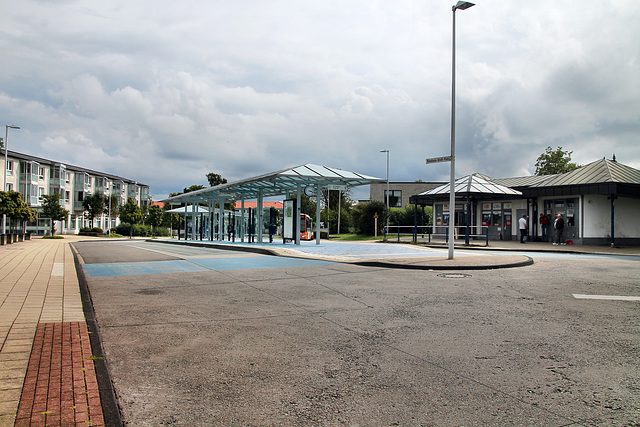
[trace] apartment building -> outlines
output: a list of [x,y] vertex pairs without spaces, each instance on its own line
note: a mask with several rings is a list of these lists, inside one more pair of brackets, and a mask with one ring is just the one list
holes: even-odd
[[[150,194],[148,186],[129,179],[72,165],[66,165],[56,161],[37,157],[8,150],[6,166],[6,181],[1,188],[18,191],[22,194],[23,200],[32,208],[39,212],[38,220],[27,224],[27,231],[36,234],[43,234],[50,229],[50,220],[39,216],[42,211],[41,195],[57,193],[61,195],[60,204],[70,213],[66,221],[56,222],[56,234],[76,234],[80,228],[91,226],[88,216],[84,210],[83,202],[88,195],[98,193],[108,195],[115,194],[119,196],[119,204],[123,205],[131,196],[143,210],[150,205]],[[93,220],[93,226],[106,230],[116,226],[120,221],[108,212]],[[4,150],[0,150],[4,161]],[[4,181],[4,173],[0,180]]]

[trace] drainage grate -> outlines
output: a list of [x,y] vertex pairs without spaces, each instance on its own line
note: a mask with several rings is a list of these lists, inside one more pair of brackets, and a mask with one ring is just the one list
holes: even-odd
[[470,274],[454,273],[444,273],[442,274],[438,274],[439,277],[448,278],[464,278],[471,277],[471,275]]

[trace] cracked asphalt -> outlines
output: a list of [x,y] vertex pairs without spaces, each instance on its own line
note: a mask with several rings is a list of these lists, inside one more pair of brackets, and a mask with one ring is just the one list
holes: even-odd
[[[632,301],[574,299],[573,294],[638,296],[639,260],[610,257],[561,256],[536,258],[533,265],[514,269],[447,272],[368,267],[322,261],[276,265],[276,257],[211,249],[124,241],[73,243],[83,261],[108,366],[126,425],[140,426],[181,425],[298,426],[549,425],[640,425],[640,303]],[[133,274],[93,276],[87,272],[100,265],[103,270],[120,263],[155,263],[180,260],[197,263],[201,270],[161,273],[131,267]],[[235,268],[216,268],[232,261]]]

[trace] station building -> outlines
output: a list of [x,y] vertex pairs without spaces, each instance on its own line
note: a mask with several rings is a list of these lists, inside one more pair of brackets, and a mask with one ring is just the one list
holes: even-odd
[[[133,180],[72,165],[68,165],[48,159],[37,157],[8,150],[6,154],[6,186],[4,182],[4,172],[0,178],[3,182],[1,188],[20,192],[27,205],[39,212],[38,219],[27,224],[27,232],[34,234],[45,234],[50,230],[50,220],[39,216],[42,211],[41,196],[57,193],[61,195],[60,203],[63,208],[69,211],[69,217],[64,221],[56,221],[56,234],[77,234],[80,228],[90,226],[89,218],[84,211],[83,202],[88,195],[98,193],[106,195],[118,194],[120,205],[124,205],[131,196],[142,209],[149,207],[150,201],[150,190],[148,186]],[[115,227],[119,222],[118,218],[106,213],[94,219],[92,226],[106,230]],[[1,150],[3,161],[5,152]],[[11,226],[7,217],[7,227]]]
[[[527,215],[529,238],[535,240],[542,239],[542,228],[539,223],[540,214],[547,215],[552,221],[557,214],[561,214],[565,223],[564,239],[575,244],[621,244],[640,245],[640,171],[612,160],[600,159],[571,172],[553,175],[520,177],[496,179],[480,174],[473,174],[456,180],[456,202],[454,217],[458,237],[464,236],[469,227],[472,235],[481,235],[487,232],[490,240],[512,240],[518,238],[518,218]],[[434,221],[431,231],[435,234],[445,234],[450,219],[449,194],[449,184],[445,184],[411,196],[409,202],[424,206],[432,206]]]

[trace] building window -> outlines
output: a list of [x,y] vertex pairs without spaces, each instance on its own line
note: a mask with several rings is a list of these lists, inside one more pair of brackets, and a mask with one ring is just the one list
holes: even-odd
[[13,183],[9,183],[5,184],[7,185],[7,191],[13,191],[14,188]]
[[7,173],[9,174],[13,174],[13,161],[9,160],[6,165],[7,167]]
[[45,168],[41,166],[40,168],[39,166],[39,179],[43,180],[45,176]]
[[[389,193],[389,207],[397,207],[402,208],[402,191],[400,190],[390,190]],[[385,189],[384,193],[384,197],[383,202],[385,202],[386,204],[387,196],[387,192]]]

